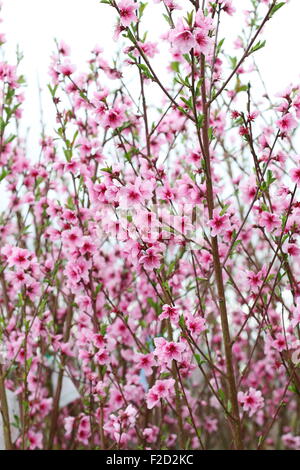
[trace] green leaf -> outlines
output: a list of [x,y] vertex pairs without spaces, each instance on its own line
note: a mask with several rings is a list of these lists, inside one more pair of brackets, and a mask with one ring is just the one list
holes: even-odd
[[88,102],[89,101],[85,91],[80,91],[79,94],[82,99]]
[[17,136],[12,134],[12,135],[9,136],[8,139],[5,140],[5,144],[11,143]]
[[179,321],[179,326],[184,329],[186,325],[185,324],[185,320],[183,315],[181,315]]
[[112,174],[112,170],[113,172],[112,167],[113,166],[109,166],[111,167],[101,168],[101,171],[106,172]]
[[248,86],[246,85],[239,85],[238,87],[237,85],[236,92],[241,92],[246,91],[248,90]]
[[282,7],[287,3],[283,2],[280,2],[279,4],[275,5],[272,9],[270,13],[270,17],[271,17]]
[[24,305],[23,296],[21,292],[20,294],[19,292],[18,297],[17,307],[22,307]]
[[214,137],[213,132],[213,128],[210,127],[208,130],[208,136],[210,141],[212,141]]
[[14,427],[19,428],[20,426],[20,419],[18,415],[14,414],[14,422],[12,424]]
[[172,62],[171,63],[171,69],[177,73],[179,73],[179,63],[178,61],[174,61]]
[[194,12],[192,9],[192,11],[187,13],[187,17],[185,19],[189,26],[192,27],[193,25],[193,16]]
[[0,117],[0,131],[2,134],[6,126],[6,123],[2,117]]
[[202,128],[204,119],[204,116],[202,115],[198,115],[197,120],[197,126],[198,128]]
[[163,15],[163,16],[168,23],[170,27],[171,26],[172,28],[172,22],[168,15],[164,14]]
[[267,173],[267,183],[268,187],[274,182],[276,181],[276,178],[273,177],[273,174],[271,170],[268,170]]
[[234,69],[236,68],[237,62],[237,58],[235,57],[231,57],[229,58],[231,63],[231,68]]
[[153,77],[148,68],[145,64],[141,64],[137,62],[136,63],[136,64],[143,73],[145,74],[147,78],[152,79],[153,79]]
[[100,331],[102,336],[105,336],[107,328],[107,325],[106,324],[102,324],[101,327]]
[[225,39],[224,37],[223,39],[219,41],[217,48],[217,53],[218,55],[224,43]]
[[68,149],[64,149],[64,153],[67,161],[70,162],[72,158],[72,150]]
[[26,412],[28,411],[30,407],[29,406],[29,402],[24,400],[22,402],[25,413]]
[[206,361],[201,359],[201,356],[197,353],[195,353],[194,356],[198,365],[199,366],[200,366],[205,363],[206,363]]
[[5,178],[9,173],[9,171],[4,169],[1,174],[0,177],[0,183],[4,178],[5,180]]
[[291,384],[288,388],[288,390],[294,393],[297,393],[297,389],[294,384]]
[[202,85],[203,81],[203,80],[201,77],[198,81],[195,92],[196,96],[199,96],[200,94],[200,89]]
[[29,370],[33,360],[33,358],[31,357],[27,359],[26,362],[27,369]]
[[152,298],[148,297],[150,298],[147,298],[147,302],[149,306],[153,308],[157,315],[158,316],[161,312],[161,308],[159,304],[155,302]]
[[176,260],[174,260],[169,264],[168,269],[167,276],[169,277],[173,272],[174,269],[176,265]]
[[18,84],[22,84],[21,85],[26,83],[25,77],[22,75],[18,78],[18,81],[17,79]]
[[230,206],[230,204],[226,204],[222,209],[220,213],[220,216],[223,216],[226,212],[227,210]]
[[266,45],[266,41],[265,40],[263,41],[258,41],[258,43],[254,46],[252,48],[249,53],[249,55],[259,50],[265,46]]
[[79,132],[77,129],[74,134],[73,139],[71,143],[71,147],[73,147],[77,137],[79,133]]
[[188,80],[188,78],[187,76],[184,80],[181,76],[182,75],[178,75],[175,79],[175,82],[185,86],[190,87],[190,84]]
[[140,3],[139,14],[139,18],[141,18],[145,9],[147,5],[147,3]]
[[227,407],[228,414],[229,413],[231,413],[232,409],[232,404],[230,400],[228,400]]
[[199,354],[195,353],[194,356],[196,360],[197,363],[199,364],[201,362],[201,358]]
[[181,97],[181,100],[186,104],[189,109],[192,109],[193,105],[192,102],[192,98],[187,99],[183,97]]
[[50,84],[48,84],[48,88],[50,92],[52,97],[54,97],[56,93],[58,86],[59,85],[56,85],[52,88]]
[[191,63],[191,59],[189,54],[183,54],[184,59],[190,64]]

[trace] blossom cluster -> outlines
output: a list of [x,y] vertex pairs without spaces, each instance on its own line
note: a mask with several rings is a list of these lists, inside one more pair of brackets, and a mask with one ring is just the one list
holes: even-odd
[[[46,128],[39,141],[40,155],[37,161],[26,154],[26,142],[19,129],[24,98],[21,66],[0,62],[0,182],[5,201],[0,214],[0,396],[3,438],[6,449],[241,449],[300,449],[299,407],[300,385],[300,192],[300,158],[295,147],[300,115],[300,84],[292,84],[272,99],[267,95],[256,97],[248,84],[257,73],[253,59],[263,43],[257,43],[257,36],[284,2],[251,0],[245,16],[248,33],[244,31],[234,42],[236,57],[229,58],[220,31],[224,16],[236,17],[237,0],[190,1],[189,8],[172,0],[156,1],[149,6],[130,0],[106,1],[116,14],[115,39],[120,41],[121,52],[114,61],[99,45],[92,50],[86,71],[79,71],[72,62],[71,49],[64,41],[58,42],[49,64],[49,93],[56,116],[55,131]],[[143,19],[150,7],[166,12],[166,30],[152,42],[143,30]],[[162,79],[153,59],[160,55],[160,40],[168,45],[167,79]],[[8,396],[16,400],[18,412],[12,416]],[[126,83],[127,70],[135,74],[135,83]],[[1,47],[5,47],[5,36],[0,34]],[[159,98],[152,100],[153,89]]]

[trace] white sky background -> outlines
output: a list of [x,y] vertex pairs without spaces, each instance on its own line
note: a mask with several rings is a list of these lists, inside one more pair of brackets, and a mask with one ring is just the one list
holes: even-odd
[[[28,156],[36,159],[38,152],[38,142],[40,135],[40,109],[38,87],[38,80],[43,90],[43,101],[44,115],[48,132],[53,135],[53,129],[55,125],[55,115],[46,85],[49,81],[48,68],[50,55],[54,48],[54,38],[63,39],[72,47],[72,63],[77,64],[77,70],[86,70],[84,66],[92,48],[98,44],[106,50],[104,56],[111,64],[110,58],[117,45],[112,38],[116,17],[115,11],[107,5],[99,3],[99,0],[2,0],[3,6],[1,16],[4,20],[0,28],[6,35],[8,43],[4,46],[9,63],[14,63],[17,43],[24,54],[22,69],[27,81],[26,100],[24,107],[24,118],[25,126],[31,129],[28,141]],[[299,53],[300,39],[299,21],[300,17],[300,0],[290,0],[289,4],[283,7],[268,24],[261,38],[267,41],[266,47],[256,54],[256,59],[268,89],[270,96],[283,89],[291,83],[300,81],[300,57]],[[149,0],[149,5],[146,9],[145,16],[152,32],[147,39],[160,42],[159,35],[168,28],[161,14],[161,6],[153,3]],[[226,43],[232,43],[237,36],[242,24],[242,16],[232,17],[225,15],[226,20],[219,38],[226,37]],[[163,58],[154,61],[155,69],[159,71],[159,75],[163,74],[166,64]],[[241,10],[247,7],[247,0],[234,0],[234,6]],[[2,189],[1,194],[1,204],[5,203],[5,194]],[[0,448],[3,446],[0,425]],[[151,89],[151,99],[155,100],[156,96]],[[183,4],[184,0],[177,0],[179,4]],[[257,84],[252,82],[254,89]]]
[[[27,81],[26,98],[24,117],[25,126],[30,128],[29,145],[35,147],[34,142],[38,141],[40,129],[40,109],[38,89],[38,81],[43,89],[43,104],[45,120],[51,133],[55,123],[52,104],[46,86],[49,81],[48,75],[49,57],[54,48],[54,38],[63,39],[72,49],[72,63],[77,64],[77,70],[86,70],[85,63],[92,48],[97,44],[104,48],[104,58],[112,64],[110,57],[117,47],[112,37],[117,15],[113,8],[96,0],[2,0],[3,6],[1,16],[4,20],[0,27],[6,35],[8,43],[5,47],[9,61],[13,63],[17,43],[24,54],[22,69]],[[266,27],[261,38],[267,41],[266,47],[256,53],[256,59],[271,96],[284,88],[292,81],[297,83],[300,78],[300,60],[299,56],[300,34],[299,22],[300,14],[300,0],[290,0],[274,17]],[[150,0],[145,12],[145,17],[150,30],[148,39],[160,42],[159,35],[167,29],[167,25],[161,14],[161,7]],[[232,17],[224,15],[225,22],[219,38],[226,37],[226,43],[232,43],[240,30],[242,23],[242,16]],[[165,67],[164,59],[154,59],[155,68],[162,74]],[[234,0],[234,6],[241,11],[247,7],[247,0]],[[178,0],[179,4],[186,5],[185,0]]]

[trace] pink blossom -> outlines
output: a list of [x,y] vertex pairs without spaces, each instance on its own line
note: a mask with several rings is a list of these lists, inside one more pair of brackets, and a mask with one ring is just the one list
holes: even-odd
[[118,196],[119,201],[122,207],[126,208],[140,205],[144,200],[144,199],[138,187],[134,184],[128,184],[128,185],[120,190]]
[[272,341],[272,345],[277,351],[281,352],[287,349],[287,342],[285,336],[282,334],[277,334],[275,339]]
[[211,229],[211,234],[213,237],[224,234],[226,230],[230,229],[230,222],[227,215],[220,215],[215,211],[214,210],[213,219],[208,222],[208,225]]
[[148,409],[151,409],[155,406],[160,402],[160,400],[165,398],[167,399],[171,397],[174,393],[174,388],[175,380],[173,379],[166,379],[164,380],[157,380],[152,388],[148,391],[146,401],[147,399],[147,405]]
[[77,68],[73,65],[67,62],[66,62],[59,67],[59,71],[65,76],[69,76],[73,74],[76,69]]
[[156,440],[159,432],[159,428],[156,426],[150,426],[152,427],[145,428],[143,431],[143,435],[147,442],[152,443],[154,443]]
[[159,317],[160,320],[166,319],[170,319],[173,322],[177,322],[179,319],[179,308],[175,306],[171,306],[167,304],[164,304],[162,308],[162,312]]
[[107,351],[103,349],[103,350],[98,351],[95,355],[95,359],[96,363],[101,365],[108,364],[110,361],[109,355]]
[[174,360],[180,362],[182,359],[182,353],[185,351],[186,347],[182,342],[175,342],[171,341],[169,342],[161,338],[155,338],[154,342],[156,346],[154,353],[157,357],[158,361],[162,361],[163,363],[170,364]]
[[206,322],[205,318],[199,316],[188,314],[185,320],[185,323],[191,334],[199,335],[200,334],[206,330]]
[[196,46],[196,41],[193,34],[188,26],[183,24],[182,20],[178,20],[176,27],[170,34],[170,39],[174,47],[178,51],[183,54],[188,53],[192,48]]
[[291,433],[287,433],[282,436],[282,441],[287,448],[295,450],[300,450],[300,436],[295,436]]
[[30,265],[30,258],[31,256],[27,249],[17,248],[12,248],[11,254],[8,257],[8,266],[11,267],[16,267],[20,268],[24,270],[28,269]]
[[159,252],[158,252],[156,248],[152,247],[153,248],[148,248],[140,258],[139,263],[147,270],[152,270],[156,268],[159,268],[160,264],[161,256]]
[[74,248],[82,245],[82,233],[80,229],[76,227],[75,227],[71,229],[63,232],[62,236],[62,240],[66,243],[65,244],[71,248]]
[[272,232],[275,229],[280,227],[281,223],[279,218],[276,214],[268,212],[263,212],[260,217],[260,224],[267,229],[268,232]]
[[118,105],[114,105],[114,107],[112,108],[104,114],[103,123],[104,126],[110,128],[115,129],[123,124],[126,118],[125,114],[125,110],[122,106]]
[[261,391],[257,390],[252,387],[250,387],[248,391],[244,393],[239,391],[238,396],[239,402],[243,408],[244,411],[249,413],[249,417],[255,414],[259,409],[263,408],[264,404],[264,399],[262,395]]
[[[11,416],[5,425],[11,432],[5,447],[33,449],[158,449],[240,448],[237,419],[224,419],[223,406],[238,405],[242,423],[241,441],[244,448],[299,449],[300,436],[294,431],[298,411],[296,374],[300,359],[300,169],[296,132],[300,115],[300,83],[294,81],[275,97],[259,85],[260,75],[255,64],[247,61],[247,38],[253,37],[253,17],[259,46],[264,19],[274,0],[247,1],[249,9],[235,18],[240,30],[227,28],[225,14],[234,15],[233,0],[202,1],[186,12],[173,0],[155,0],[151,8],[131,0],[118,0],[109,6],[118,16],[112,39],[123,49],[120,54],[95,45],[77,70],[72,61],[69,45],[57,41],[49,63],[51,113],[47,111],[41,138],[28,143],[22,111],[26,96],[20,58],[7,54],[4,35],[0,32],[0,43],[4,60],[0,61],[1,141],[0,153],[2,202],[0,218],[0,370]],[[236,376],[236,388],[228,378],[231,368]],[[237,58],[231,56],[231,45],[240,50]],[[162,32],[158,16],[163,12],[165,20]],[[153,9],[154,23],[146,19]],[[15,411],[11,398],[19,404]],[[281,404],[289,404],[282,413]]]
[[70,436],[72,432],[74,424],[75,418],[72,416],[66,416],[64,420],[64,425],[66,433],[66,436]]
[[29,442],[29,446],[30,450],[41,449],[43,448],[43,436],[41,432],[35,432],[31,430],[28,431],[28,435],[27,437]]
[[265,274],[263,270],[256,272],[249,271],[246,273],[247,281],[248,284],[251,290],[255,292],[258,292],[261,286],[265,276]]
[[151,375],[153,370],[153,366],[155,366],[156,362],[154,358],[152,353],[148,353],[150,354],[136,354],[136,358],[135,359],[139,368],[144,370],[146,376],[147,376]]
[[298,257],[300,254],[300,249],[296,243],[288,243],[288,241],[285,241],[282,246],[282,251],[287,254],[294,257]]
[[121,24],[125,27],[129,27],[132,22],[136,22],[137,21],[137,17],[135,13],[139,6],[138,3],[136,3],[131,0],[123,0],[118,3],[118,7],[119,11]]
[[226,0],[224,3],[223,10],[228,14],[232,16],[236,11],[236,10],[232,3],[232,0]]
[[203,30],[197,27],[194,31],[194,36],[199,52],[204,54],[205,55],[210,51],[212,44],[212,42],[207,33]]
[[294,183],[299,184],[300,182],[300,168],[296,167],[289,171],[291,172],[289,173],[291,178]]
[[281,132],[285,133],[293,131],[297,126],[298,124],[296,120],[292,114],[291,113],[287,113],[281,117],[276,123]]

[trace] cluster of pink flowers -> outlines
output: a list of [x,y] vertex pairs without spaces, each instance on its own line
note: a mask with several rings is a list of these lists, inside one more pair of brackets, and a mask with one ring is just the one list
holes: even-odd
[[249,417],[255,414],[259,409],[263,408],[264,402],[261,391],[255,390],[254,388],[250,387],[250,388],[247,392],[243,393],[244,392],[239,392],[238,398],[240,403],[242,407],[245,412],[249,413]]
[[[22,118],[23,80],[18,66],[0,62],[0,163],[0,189],[6,200],[0,212],[0,405],[6,426],[0,425],[6,449],[241,449],[300,448],[300,431],[297,419],[300,391],[300,261],[300,159],[295,145],[300,116],[300,85],[293,84],[273,99],[266,96],[257,98],[249,84],[256,71],[251,62],[257,48],[256,36],[247,35],[247,27],[235,42],[238,56],[229,60],[220,35],[224,15],[236,16],[234,1],[192,2],[188,13],[173,0],[155,1],[167,18],[165,34],[149,42],[142,29],[148,6],[130,0],[108,1],[117,18],[116,39],[121,33],[126,45],[114,61],[98,45],[92,50],[86,71],[73,66],[70,47],[61,41],[50,59],[49,89],[56,114],[56,129],[46,128],[40,140],[40,158],[35,161],[26,154],[26,143],[17,122]],[[254,1],[246,18],[257,32],[277,11],[275,1]],[[163,81],[155,63],[161,39],[169,45],[165,65],[168,78]],[[17,404],[17,413],[11,413],[11,395]],[[0,34],[1,48],[6,39]],[[135,79],[126,81],[135,72]]]
[[208,55],[212,52],[213,46],[213,41],[209,34],[215,28],[212,20],[209,16],[205,16],[200,8],[195,15],[195,20],[193,24],[187,24],[181,19],[179,19],[175,28],[169,33],[169,39],[175,51],[176,51],[182,54],[188,53],[192,48],[197,56],[202,54]]
[[164,380],[160,380],[156,381],[155,385],[151,388],[147,394],[147,406],[150,410],[151,409],[160,403],[161,400],[166,399],[170,399],[174,393],[174,383],[175,383],[174,379],[166,379]]

